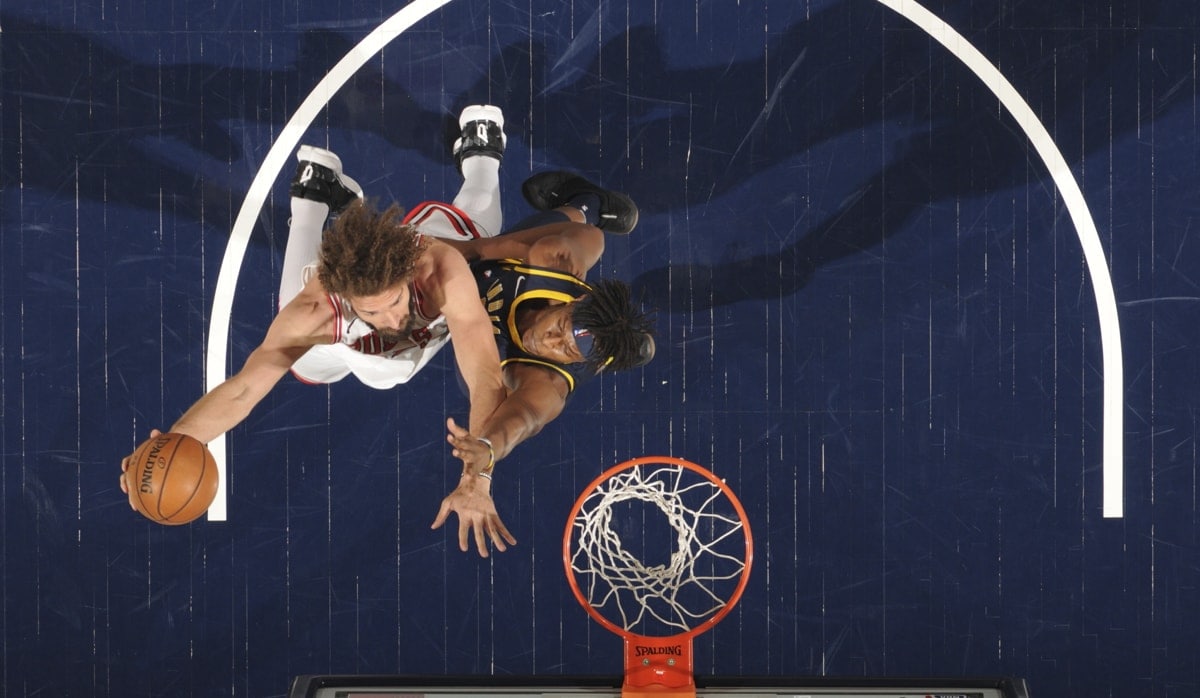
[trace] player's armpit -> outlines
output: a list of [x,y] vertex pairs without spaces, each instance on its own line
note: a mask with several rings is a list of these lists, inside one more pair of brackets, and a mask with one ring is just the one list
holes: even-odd
[[309,348],[316,345],[334,343],[336,334],[335,329],[336,314],[334,304],[315,276],[301,292],[280,310],[268,328],[263,346],[279,348],[300,347]]

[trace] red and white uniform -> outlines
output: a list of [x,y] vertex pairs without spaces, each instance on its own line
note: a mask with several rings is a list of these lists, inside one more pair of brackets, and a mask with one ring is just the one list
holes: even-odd
[[441,202],[426,201],[412,208],[402,222],[415,226],[423,235],[438,238],[464,241],[483,237],[491,237],[495,234],[479,229],[472,217],[452,204]]
[[387,389],[407,382],[436,355],[449,340],[449,331],[444,316],[422,308],[423,293],[414,282],[408,286],[414,300],[411,307],[412,326],[408,334],[397,341],[386,341],[371,327],[355,315],[348,301],[334,294],[326,295],[334,311],[335,343],[313,347],[292,365],[292,372],[297,378],[307,383],[331,383],[353,374],[364,384],[375,389]]
[[[328,293],[326,297],[334,312],[334,344],[314,346],[292,365],[292,372],[301,381],[318,384],[335,382],[353,373],[364,385],[378,389],[388,389],[408,381],[435,356],[451,337],[443,314],[427,307],[426,296],[415,282],[408,287],[413,300],[410,307],[411,327],[407,335],[397,342],[387,342],[368,324],[355,315],[349,302],[340,296]],[[471,218],[453,205],[439,202],[425,202],[412,209],[403,221],[412,224],[424,235],[436,238],[466,240],[482,237]],[[316,272],[316,262],[303,267],[301,288]]]

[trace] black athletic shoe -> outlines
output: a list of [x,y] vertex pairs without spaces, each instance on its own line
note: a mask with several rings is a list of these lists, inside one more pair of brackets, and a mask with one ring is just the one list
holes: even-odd
[[475,156],[488,156],[502,161],[506,143],[506,137],[503,132],[504,118],[500,108],[492,105],[473,105],[465,108],[460,116],[459,123],[463,135],[454,142],[452,150],[456,165],[461,174],[463,159]]
[[599,220],[597,227],[611,233],[624,235],[629,233],[636,227],[638,220],[638,210],[636,205],[628,196],[616,191],[605,189],[571,172],[551,171],[535,174],[522,184],[522,193],[527,202],[537,210],[550,210],[566,205],[576,196],[582,194],[595,194],[600,200]]
[[305,145],[300,147],[297,153],[299,164],[289,188],[289,194],[293,197],[311,200],[329,205],[331,216],[340,213],[352,202],[362,198],[363,192],[357,182],[343,173],[340,158],[331,151],[313,146]]

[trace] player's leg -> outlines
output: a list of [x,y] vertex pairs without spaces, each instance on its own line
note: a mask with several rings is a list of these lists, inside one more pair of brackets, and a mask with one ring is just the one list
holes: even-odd
[[498,235],[502,228],[502,218],[499,171],[507,139],[503,132],[504,118],[500,108],[492,105],[472,105],[464,109],[458,121],[463,135],[454,143],[453,153],[457,167],[465,180],[453,202],[454,206],[470,216],[480,236],[489,237]]
[[336,215],[362,196],[361,186],[342,172],[342,164],[337,155],[325,149],[304,145],[296,152],[299,163],[289,188],[291,215],[280,286],[279,306],[285,305],[300,292],[304,284],[304,268],[317,261],[325,222],[330,214]]
[[586,217],[580,209],[567,206],[542,211],[538,211],[529,215],[501,234],[504,238],[519,232],[570,222],[582,223],[586,222]]

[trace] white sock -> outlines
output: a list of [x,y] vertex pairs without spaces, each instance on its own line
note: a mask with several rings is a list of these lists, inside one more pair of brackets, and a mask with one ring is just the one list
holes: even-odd
[[304,267],[316,262],[319,256],[319,252],[324,226],[329,214],[329,208],[326,204],[310,200],[291,197],[291,215],[280,284],[279,303],[281,308],[298,295],[304,285]]
[[499,185],[499,174],[500,160],[486,156],[473,156],[463,160],[462,169],[464,180],[462,187],[452,203],[458,208],[470,216],[480,234],[485,237],[495,236],[501,231],[502,223],[501,199]]

